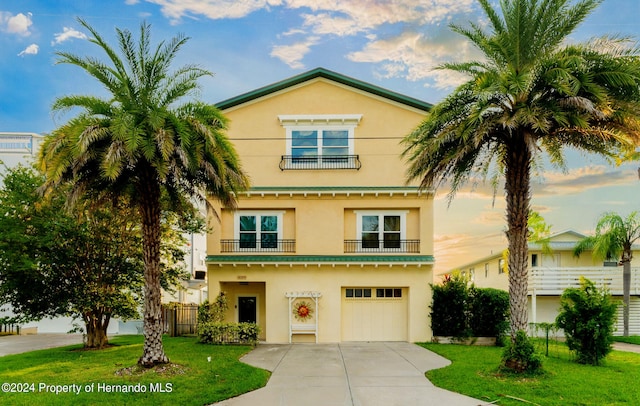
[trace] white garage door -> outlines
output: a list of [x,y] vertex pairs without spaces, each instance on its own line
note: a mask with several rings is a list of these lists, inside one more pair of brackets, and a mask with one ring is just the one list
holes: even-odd
[[408,292],[407,288],[390,288],[386,287],[370,288],[342,288],[342,341],[407,341],[408,333],[407,315],[408,311],[407,300]]

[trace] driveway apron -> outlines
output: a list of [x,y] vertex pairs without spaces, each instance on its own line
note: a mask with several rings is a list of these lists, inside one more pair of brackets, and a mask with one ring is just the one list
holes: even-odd
[[391,405],[404,406],[442,405],[451,406],[477,406],[484,402],[436,387],[423,376],[426,371],[447,366],[451,362],[436,354],[414,344],[399,342],[373,342],[369,343],[267,345],[260,345],[241,360],[247,364],[271,371],[272,375],[265,387],[238,397],[226,400],[217,404],[221,406],[365,406]]

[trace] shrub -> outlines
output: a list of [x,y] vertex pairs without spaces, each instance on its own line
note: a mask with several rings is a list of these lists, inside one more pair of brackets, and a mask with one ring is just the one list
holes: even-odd
[[432,312],[430,313],[432,330],[434,335],[439,336],[450,336],[462,339],[470,336],[467,320],[467,300],[468,296],[467,279],[459,275],[446,276],[442,285],[431,285],[433,292],[433,301],[431,306]]
[[496,343],[501,344],[501,338],[509,325],[508,321],[509,301],[508,293],[499,289],[468,287],[468,279],[458,274],[445,277],[442,285],[431,285],[433,292],[433,300],[430,313],[432,331],[435,336],[451,336],[461,340],[471,336],[480,337],[496,337]]
[[260,330],[256,324],[252,323],[233,323],[209,322],[199,325],[198,332],[199,342],[209,344],[248,344],[253,345],[257,343]]
[[473,287],[469,289],[468,305],[469,326],[474,337],[496,337],[498,343],[509,327],[508,317],[509,313],[509,296],[508,292],[502,290],[490,288],[477,288]]
[[228,309],[228,304],[225,291],[221,291],[216,298],[215,302],[209,304],[208,300],[203,302],[198,308],[198,312],[197,319],[198,324],[202,324],[214,322],[220,323],[224,320],[225,314]]
[[502,363],[502,368],[517,373],[537,373],[542,367],[541,357],[535,352],[535,348],[525,331],[520,330],[516,334],[515,340],[509,343],[503,354]]
[[611,345],[615,319],[616,305],[611,302],[609,294],[604,290],[597,289],[593,282],[585,278],[580,278],[581,288],[569,288],[564,291],[561,298],[561,309],[555,323],[564,330],[567,344],[570,350],[575,352],[577,362],[585,364],[597,365],[612,349]]

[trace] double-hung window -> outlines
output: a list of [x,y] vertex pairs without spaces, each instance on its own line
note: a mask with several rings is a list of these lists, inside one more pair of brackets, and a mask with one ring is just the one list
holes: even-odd
[[397,250],[402,249],[402,243],[406,238],[406,212],[400,211],[378,212],[373,212],[357,211],[357,226],[358,240],[361,240],[362,250]]
[[240,250],[271,250],[278,249],[279,243],[282,239],[282,220],[283,216],[282,212],[247,212],[241,211],[236,213],[235,221],[236,220],[235,231]]
[[300,129],[291,131],[291,151],[292,163],[318,162],[316,163],[342,162],[347,160],[350,153],[350,148],[349,129],[343,129],[335,128],[333,129]]

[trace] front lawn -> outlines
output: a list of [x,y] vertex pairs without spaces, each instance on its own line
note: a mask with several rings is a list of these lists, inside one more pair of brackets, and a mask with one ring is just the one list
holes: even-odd
[[[500,362],[503,348],[436,344],[426,343],[421,345],[430,350],[439,354],[452,361],[452,365],[444,368],[427,372],[427,376],[436,386],[467,395],[479,399],[501,405],[529,405],[534,404],[547,406],[588,405],[640,405],[640,390],[635,382],[640,382],[640,354],[615,351],[609,354],[602,365],[597,367],[578,364],[572,361],[572,357],[564,344],[555,342],[550,346],[549,357],[543,357],[543,367],[545,372],[539,376],[521,376],[499,374],[497,367]],[[545,351],[540,344],[540,352]]]
[[[270,373],[242,363],[238,359],[252,348],[247,346],[218,346],[199,344],[195,338],[165,337],[164,342],[166,352],[172,363],[171,367],[161,371],[149,371],[142,373],[134,367],[142,352],[143,336],[119,336],[110,340],[114,347],[98,351],[80,351],[80,345],[50,349],[0,357],[0,404],[23,405],[94,405],[98,404],[119,405],[206,405],[265,386]],[[65,390],[79,391],[79,394],[61,392]]]

